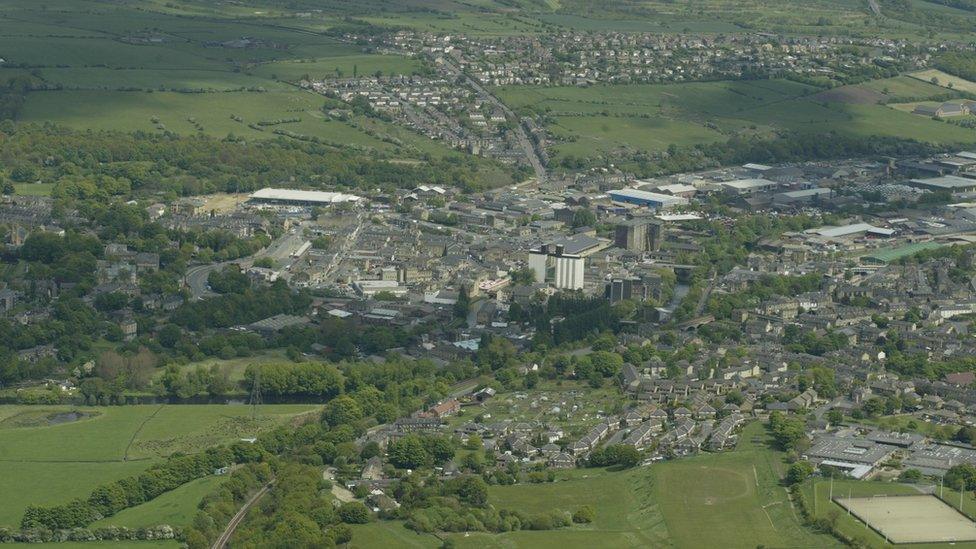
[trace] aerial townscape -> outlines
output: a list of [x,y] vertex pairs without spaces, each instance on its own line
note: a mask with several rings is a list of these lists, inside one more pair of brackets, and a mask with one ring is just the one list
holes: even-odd
[[976,0],[5,0],[0,3],[0,546],[52,549],[559,548],[795,548],[976,547]]

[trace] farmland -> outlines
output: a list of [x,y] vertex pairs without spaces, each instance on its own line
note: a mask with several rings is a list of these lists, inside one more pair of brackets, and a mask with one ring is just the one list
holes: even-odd
[[[317,409],[306,405],[271,405],[263,407],[257,419],[250,419],[250,408],[245,406],[208,405],[145,406],[79,408],[0,406],[0,493],[9,494],[0,506],[0,524],[16,525],[27,504],[56,504],[85,495],[98,485],[139,473],[157,460],[175,452],[190,452],[249,436],[287,421],[297,414]],[[186,512],[171,498],[166,501],[149,503],[150,508],[160,505],[175,515]],[[49,425],[49,418],[77,411],[82,416],[74,421]],[[195,497],[203,491],[187,488],[185,493]],[[141,512],[133,509],[128,511],[136,522]]]

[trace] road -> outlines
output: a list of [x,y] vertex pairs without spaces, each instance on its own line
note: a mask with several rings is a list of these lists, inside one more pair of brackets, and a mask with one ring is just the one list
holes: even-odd
[[240,522],[242,522],[250,508],[265,495],[275,482],[273,478],[272,480],[251,497],[234,516],[230,521],[221,536],[212,544],[211,549],[222,549],[226,546]]
[[882,14],[879,4],[876,0],[868,0],[868,4],[871,11],[877,16],[881,16]]
[[517,122],[514,130],[519,143],[535,172],[537,180],[541,184],[546,183],[547,175],[545,168],[534,147],[524,130],[520,122],[520,118],[504,103],[482,86],[480,82],[466,74],[452,61],[445,59],[443,64],[452,75],[464,78],[470,86],[505,114],[508,118]]
[[198,300],[203,299],[217,295],[209,289],[208,284],[209,273],[220,270],[232,264],[237,264],[247,270],[256,260],[262,257],[269,257],[277,263],[288,259],[291,253],[303,244],[305,240],[300,227],[282,235],[265,248],[248,257],[236,260],[195,266],[188,269],[185,276],[185,281],[191,293],[193,299]]

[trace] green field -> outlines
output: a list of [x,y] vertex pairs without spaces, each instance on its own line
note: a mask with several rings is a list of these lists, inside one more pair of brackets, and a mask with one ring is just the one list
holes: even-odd
[[198,509],[199,502],[206,496],[217,488],[226,477],[218,476],[212,476],[196,480],[186,484],[151,501],[135,507],[124,510],[113,516],[93,523],[91,527],[115,526],[126,527],[134,529],[162,525],[180,526],[190,524]]
[[[522,531],[500,534],[448,535],[460,547],[480,548],[537,547],[669,547],[686,548],[709,547],[839,547],[833,538],[815,533],[803,526],[779,479],[786,467],[782,454],[768,449],[764,427],[758,422],[745,427],[739,448],[735,452],[699,455],[619,472],[597,469],[583,469],[559,472],[555,483],[489,487],[489,502],[497,508],[517,509],[530,514],[558,509],[572,512],[584,503],[596,509],[596,520],[590,524],[549,531]],[[396,523],[389,523],[380,531],[367,533],[367,540],[391,540],[406,537],[417,547],[430,546],[431,539],[417,536]]]
[[753,423],[744,429],[738,449],[734,452],[675,460],[661,464],[656,470],[655,494],[672,540],[677,547],[733,547],[752,548],[762,545],[769,547],[829,547],[839,545],[832,537],[813,533],[802,525],[779,479],[785,471],[782,454],[766,448],[766,433],[761,423]]
[[[258,419],[251,419],[250,407],[221,405],[185,405],[159,406],[142,405],[118,407],[54,407],[0,406],[0,493],[7,495],[0,504],[0,524],[17,525],[26,504],[55,504],[86,495],[98,485],[139,473],[159,459],[175,452],[193,452],[218,444],[253,436],[262,431],[287,422],[296,415],[318,409],[310,405],[269,405],[261,407]],[[46,420],[50,415],[70,411],[80,411],[89,415],[75,422],[49,425]],[[166,500],[160,510],[175,513],[173,500]],[[199,493],[187,488],[194,497]],[[137,519],[140,512],[131,510]]]
[[906,76],[823,92],[811,86],[788,81],[751,81],[648,85],[628,85],[544,88],[524,86],[498,88],[499,97],[522,112],[546,113],[550,130],[556,139],[553,146],[556,158],[569,155],[584,157],[597,153],[614,154],[664,150],[670,145],[682,146],[725,140],[734,135],[769,136],[779,130],[817,133],[835,131],[856,136],[893,136],[942,143],[976,143],[976,131],[897,111],[878,103],[885,98],[931,96],[946,93],[945,89]]

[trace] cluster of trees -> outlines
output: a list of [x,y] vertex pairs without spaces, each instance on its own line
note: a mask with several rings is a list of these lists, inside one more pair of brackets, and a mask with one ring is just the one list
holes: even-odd
[[[232,137],[221,140],[202,135],[189,135],[78,131],[44,125],[8,123],[0,127],[0,139],[4,142],[0,163],[9,166],[30,165],[39,177],[56,183],[62,196],[105,200],[114,193],[140,192],[146,195],[159,192],[182,196],[221,192],[247,192],[293,179],[332,189],[381,189],[390,193],[397,188],[413,188],[422,183],[455,186],[470,190],[482,190],[491,185],[509,184],[513,181],[506,170],[485,170],[488,161],[459,153],[439,158],[424,157],[425,162],[416,164],[393,163],[348,148],[281,137],[271,140],[245,143]],[[485,173],[495,173],[492,179],[486,179]],[[94,184],[101,177],[105,185]]]
[[183,537],[189,549],[204,549],[210,547],[236,512],[251,495],[271,480],[272,470],[268,463],[251,463],[232,472],[226,481],[221,483],[217,489],[204,497],[200,503],[199,510],[194,517],[191,525],[184,528]]
[[410,469],[440,465],[453,458],[456,450],[456,446],[453,440],[442,436],[432,435],[408,435],[391,442],[388,447],[387,453],[390,463],[399,468]]
[[[512,321],[533,323],[537,331],[533,342],[534,348],[542,348],[580,340],[607,330],[615,330],[619,328],[619,315],[607,300],[599,298],[587,298],[573,292],[560,292],[548,298],[545,303],[537,302],[524,306],[513,304],[508,314]],[[556,323],[550,322],[557,317],[562,317],[561,321]]]
[[[248,520],[239,526],[231,540],[234,545],[254,547],[332,547],[352,540],[352,532],[345,523],[367,523],[370,516],[369,510],[360,502],[345,503],[336,510],[320,496],[320,492],[329,486],[322,478],[321,471],[314,467],[293,463],[283,463],[277,468],[275,489],[269,492],[262,502],[262,513],[252,513]],[[189,547],[207,547],[206,541],[212,538],[205,535],[197,537],[193,528],[187,530],[187,539]],[[197,544],[189,544],[191,535],[197,540]],[[209,526],[209,522],[203,522],[202,526]]]
[[242,442],[229,447],[216,447],[195,455],[175,455],[135,477],[129,477],[97,488],[86,498],[79,498],[65,504],[50,507],[28,505],[20,525],[24,529],[46,528],[53,530],[84,527],[101,518],[111,516],[122,510],[151,500],[190,481],[213,473],[216,469],[228,466],[233,463],[243,463],[261,460],[263,455]]
[[343,392],[343,377],[339,370],[331,364],[320,362],[304,362],[302,363],[275,363],[254,365],[248,366],[245,372],[245,386],[249,392],[253,388],[256,378],[260,375],[260,386],[263,394],[274,396],[313,396],[323,398],[334,398]]
[[588,464],[592,467],[596,467],[619,466],[627,468],[633,467],[639,464],[641,459],[641,454],[634,446],[618,444],[596,449],[590,453]]
[[312,301],[306,292],[293,292],[284,281],[277,281],[269,286],[245,290],[239,293],[229,293],[204,301],[187,301],[171,315],[171,322],[188,329],[198,331],[208,328],[223,328],[250,323],[278,314],[303,314]]
[[688,172],[730,165],[740,165],[747,162],[760,162],[774,164],[802,161],[858,157],[930,155],[942,150],[940,146],[909,139],[875,136],[868,138],[853,136],[837,132],[821,133],[784,132],[773,138],[737,135],[724,142],[701,144],[690,147],[670,147],[666,154],[637,153],[634,158],[640,176],[649,177]]
[[[434,475],[415,473],[400,480],[393,486],[392,493],[401,504],[400,508],[391,514],[391,518],[404,518],[408,527],[419,532],[457,532],[476,531],[499,532],[523,530],[546,530],[569,526],[573,520],[571,513],[555,509],[547,512],[531,514],[488,506],[487,484],[481,476],[466,475],[443,482]],[[580,519],[593,518],[591,514],[584,510],[580,515]]]
[[769,429],[773,437],[774,443],[780,450],[789,451],[794,451],[802,448],[808,441],[806,434],[804,419],[797,417],[787,416],[777,411],[770,413]]

